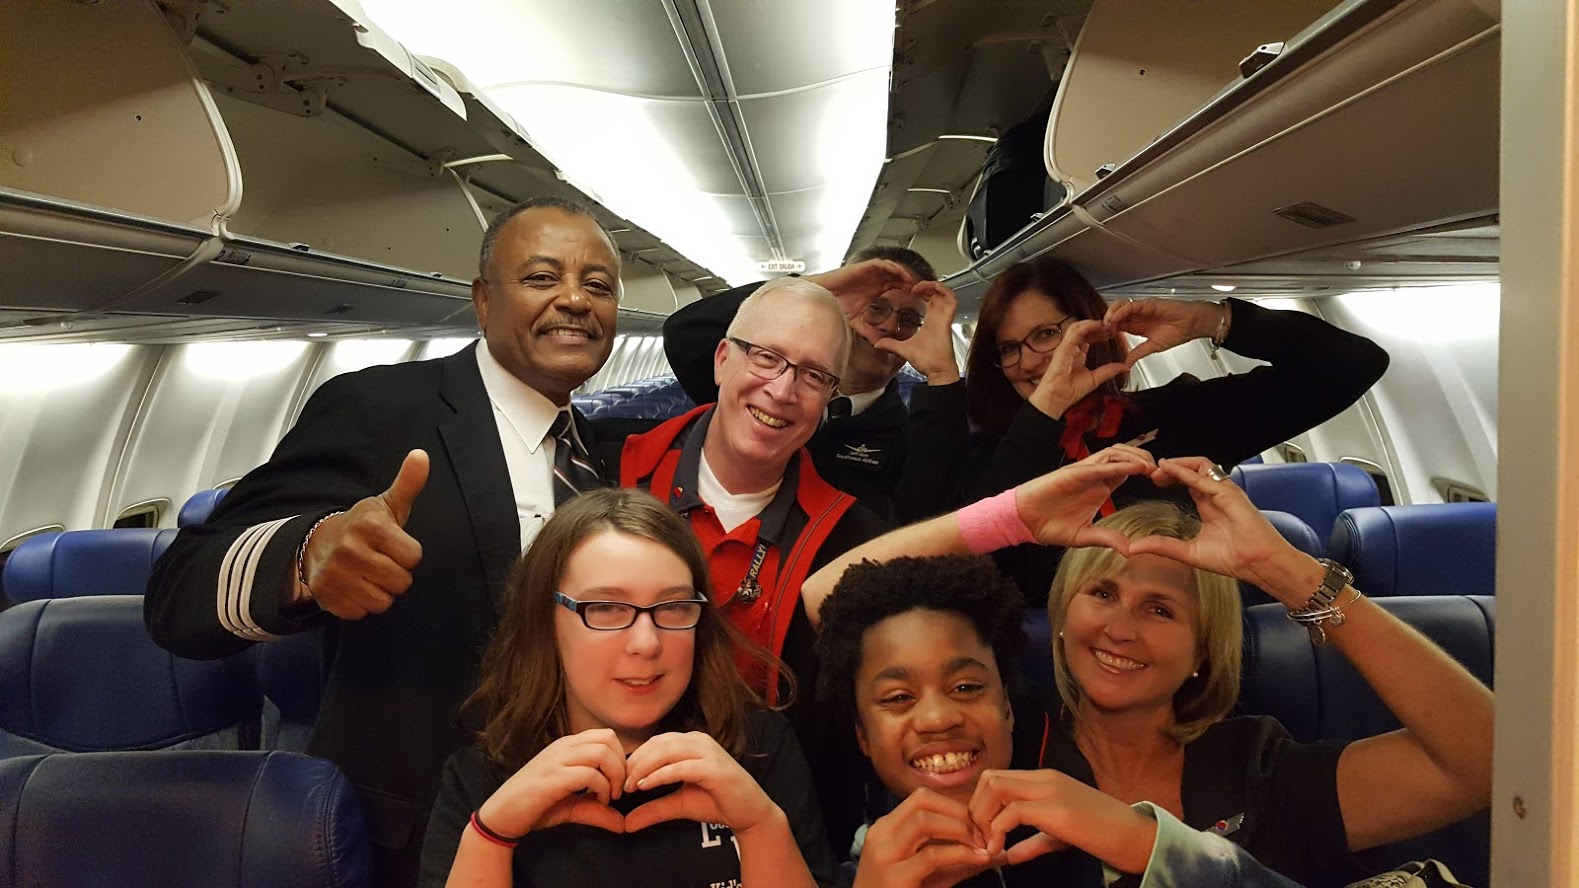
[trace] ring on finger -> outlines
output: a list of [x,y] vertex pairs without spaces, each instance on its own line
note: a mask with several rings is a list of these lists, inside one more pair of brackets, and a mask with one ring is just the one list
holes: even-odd
[[1206,475],[1212,480],[1217,481],[1228,481],[1230,478],[1229,473],[1225,471],[1221,465],[1213,463],[1206,471]]

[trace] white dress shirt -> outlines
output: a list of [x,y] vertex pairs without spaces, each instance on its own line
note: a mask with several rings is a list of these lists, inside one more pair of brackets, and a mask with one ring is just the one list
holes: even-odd
[[496,420],[520,524],[521,544],[524,551],[554,511],[553,468],[556,442],[547,432],[561,409],[540,393],[515,377],[497,362],[483,339],[476,350],[478,368]]

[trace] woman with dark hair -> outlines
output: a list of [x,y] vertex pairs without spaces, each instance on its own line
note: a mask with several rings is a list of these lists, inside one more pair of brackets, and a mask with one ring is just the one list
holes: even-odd
[[554,514],[516,566],[501,623],[484,656],[480,685],[468,702],[487,719],[477,745],[455,755],[445,764],[422,855],[421,885],[590,885],[827,884],[835,877],[808,769],[787,720],[764,706],[739,673],[738,652],[746,651],[779,668],[765,651],[751,649],[710,604],[708,565],[686,522],[644,491],[605,489],[582,494]]
[[[1048,256],[1016,264],[996,277],[984,297],[967,360],[966,405],[975,430],[961,504],[1001,492],[1115,443],[1152,436],[1145,448],[1156,457],[1199,455],[1229,467],[1310,429],[1352,404],[1383,375],[1390,361],[1385,351],[1372,342],[1299,312],[1270,310],[1236,298],[1219,303],[1158,298],[1108,305],[1078,271]],[[1129,372],[1137,360],[1197,339],[1268,364],[1248,372],[1204,380],[1185,374],[1160,387],[1128,392]],[[999,555],[999,565],[1029,589],[1047,589],[1060,551],[1020,548]],[[1182,492],[1160,490],[1146,478],[1135,478],[1117,488],[1102,514],[1143,499],[1169,498],[1188,506]],[[1133,349],[1126,345],[1124,334],[1141,339]]]

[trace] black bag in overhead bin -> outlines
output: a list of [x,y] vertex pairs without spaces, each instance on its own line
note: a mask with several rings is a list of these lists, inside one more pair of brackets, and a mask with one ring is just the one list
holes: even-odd
[[982,257],[1049,208],[1057,205],[1064,199],[1065,189],[1048,176],[1043,157],[1043,150],[1053,97],[1051,92],[1032,115],[1024,121],[1009,128],[988,151],[966,214],[963,243],[973,261]]

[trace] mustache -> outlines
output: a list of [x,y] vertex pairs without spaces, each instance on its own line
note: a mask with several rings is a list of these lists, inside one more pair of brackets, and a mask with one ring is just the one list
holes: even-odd
[[584,331],[593,339],[598,339],[602,337],[602,333],[586,321],[576,318],[562,315],[545,319],[536,326],[535,332],[540,333],[550,329],[558,327],[569,328]]

